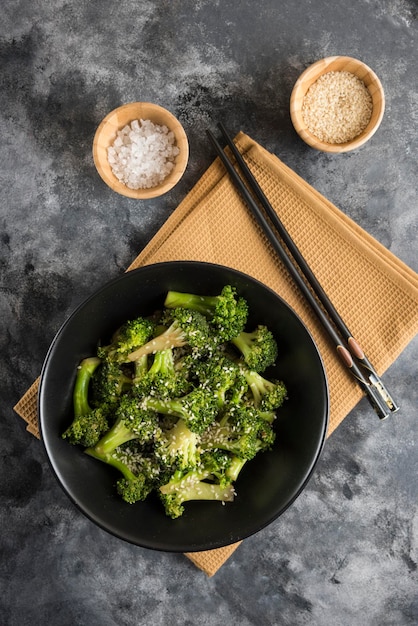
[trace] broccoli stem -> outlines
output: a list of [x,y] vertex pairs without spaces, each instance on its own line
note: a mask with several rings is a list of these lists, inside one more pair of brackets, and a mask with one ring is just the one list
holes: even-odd
[[180,399],[173,398],[169,399],[163,399],[152,397],[148,397],[144,400],[144,404],[147,410],[152,410],[166,415],[170,415],[187,420],[189,416],[187,412]]
[[73,395],[74,417],[76,418],[87,414],[91,412],[88,399],[89,391],[89,385],[93,374],[102,361],[97,357],[88,357],[81,362],[78,368]]
[[194,294],[185,293],[174,291],[168,291],[164,304],[168,308],[185,308],[194,310],[206,316],[211,316],[219,300],[219,296],[202,296]]
[[210,501],[215,500],[227,502],[232,502],[234,498],[234,489],[231,485],[223,486],[202,481],[190,485],[187,489],[179,491],[179,496],[181,501],[184,502],[195,500],[199,500]]
[[266,378],[254,370],[243,369],[243,374],[253,395],[254,403],[256,407],[263,406],[263,401],[265,400],[264,404],[269,403],[268,399],[270,397],[272,406],[277,409],[282,403],[286,396],[286,388],[281,382],[274,382]]
[[126,464],[119,459],[114,457],[111,453],[107,453],[99,451],[97,447],[91,448],[86,448],[85,453],[92,457],[105,463],[115,468],[120,471],[125,478],[130,481],[135,480],[136,477]]
[[125,419],[119,418],[115,423],[98,442],[94,448],[95,452],[100,456],[106,456],[110,454],[119,446],[137,437],[133,431],[126,426]]
[[[184,419],[180,418],[168,433],[169,446],[171,450],[183,452],[187,457],[196,455],[196,449],[198,440],[198,436],[189,429]],[[188,452],[191,454],[186,454]]]
[[231,343],[242,353],[244,360],[250,354],[252,347],[252,340],[254,339],[255,333],[251,333],[242,331],[239,335],[231,339]]
[[233,482],[237,480],[240,473],[246,463],[248,459],[238,457],[234,455],[232,458],[230,466],[227,468],[226,473],[227,477]]
[[158,351],[154,356],[154,360],[149,370],[150,374],[155,374],[160,373],[166,375],[174,375],[175,372],[173,352],[171,348],[166,349]]
[[139,348],[127,356],[128,361],[136,361],[145,355],[155,354],[160,351],[184,346],[186,343],[186,338],[183,330],[179,327],[177,323],[173,322],[168,329]]
[[180,471],[176,472],[168,483],[160,487],[160,492],[165,495],[176,494],[181,502],[193,500],[216,500],[233,501],[234,491],[232,485],[222,486],[215,483],[203,482],[211,474],[206,470],[194,470],[185,474]]
[[148,372],[148,355],[146,354],[134,361],[134,380],[140,378],[145,374]]

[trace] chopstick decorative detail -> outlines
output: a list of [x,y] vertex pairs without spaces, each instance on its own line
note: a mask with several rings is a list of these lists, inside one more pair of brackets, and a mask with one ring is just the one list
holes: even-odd
[[333,343],[342,362],[361,387],[380,419],[384,419],[399,409],[377,373],[330,300],[268,200],[238,149],[222,124],[217,125],[234,157],[240,173],[236,169],[212,132],[208,129],[207,134],[231,179],[272,246],[315,313]]

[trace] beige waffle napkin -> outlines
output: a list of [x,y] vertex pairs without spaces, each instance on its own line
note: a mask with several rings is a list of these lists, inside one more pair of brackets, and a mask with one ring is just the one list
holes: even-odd
[[[236,138],[246,160],[290,234],[335,306],[379,373],[383,374],[418,332],[418,275],[363,230],[273,155],[269,153],[245,134],[241,133]],[[360,389],[343,367],[313,314],[253,219],[224,171],[217,158],[151,241],[127,270],[153,263],[172,260],[195,260],[219,263],[248,273],[263,282],[285,299],[307,325],[317,344],[324,362],[330,389],[330,423],[328,436],[363,396]],[[225,548],[186,554],[188,558],[209,576],[213,575],[238,547],[239,542]],[[32,386],[14,408],[27,423],[27,430],[39,437],[36,405],[38,380]]]

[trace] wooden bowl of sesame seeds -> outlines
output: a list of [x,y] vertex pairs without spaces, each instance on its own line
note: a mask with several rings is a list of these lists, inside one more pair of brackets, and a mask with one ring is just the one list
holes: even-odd
[[344,56],[335,56],[319,60],[307,68],[295,83],[290,100],[290,113],[292,122],[297,133],[312,148],[331,153],[341,153],[357,149],[368,141],[378,129],[383,117],[385,106],[385,98],[382,84],[373,70],[360,60]]

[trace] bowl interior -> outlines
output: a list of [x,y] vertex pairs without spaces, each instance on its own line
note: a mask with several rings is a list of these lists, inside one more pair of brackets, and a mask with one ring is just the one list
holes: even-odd
[[[354,58],[342,56],[336,56],[319,60],[310,66],[304,71],[296,82],[292,91],[290,102],[290,112],[293,125],[300,136],[308,145],[322,151],[338,153],[356,149],[365,143],[377,130],[383,117],[385,106],[385,99],[382,85],[378,77],[372,69],[362,62]],[[312,134],[305,124],[302,113],[303,100],[309,88],[321,75],[332,71],[346,71],[355,75],[363,81],[371,94],[373,108],[369,123],[362,133],[351,141],[341,144],[330,144],[322,141]]]
[[[142,102],[135,102],[126,104],[109,113],[100,124],[96,131],[93,143],[93,157],[98,173],[107,185],[116,192],[128,197],[142,199],[156,197],[168,192],[181,178],[187,165],[189,153],[189,148],[186,134],[178,119],[170,112],[157,104]],[[162,183],[149,189],[130,189],[118,180],[113,173],[107,158],[107,150],[115,140],[117,131],[133,121],[141,119],[150,120],[155,124],[167,126],[174,134],[176,139],[176,144],[180,152],[176,158],[173,170]]]
[[[307,484],[323,447],[328,423],[328,388],[322,362],[312,338],[296,314],[272,291],[257,281],[237,271],[216,265],[194,262],[171,262],[153,265],[129,272],[106,285],[80,306],[69,318],[55,337],[45,361],[41,377],[39,396],[39,412],[42,437],[51,466],[63,489],[83,513],[102,528],[124,540],[143,547],[167,551],[184,552],[213,549],[236,542],[260,530],[283,513]],[[61,434],[72,420],[72,391],[76,368],[81,359],[94,353],[99,339],[106,340],[121,323],[134,316],[151,313],[161,306],[168,288],[204,294],[218,293],[225,284],[235,285],[241,295],[247,298],[250,308],[249,326],[264,322],[273,330],[279,345],[280,355],[277,365],[267,373],[286,381],[289,396],[276,421],[278,435],[273,451],[261,454],[245,466],[236,484],[238,494],[234,501],[223,506],[219,503],[189,502],[181,519],[173,520],[167,518],[158,499],[151,497],[146,501],[132,505],[126,504],[114,492],[117,475],[113,469],[93,459],[61,439]]]

